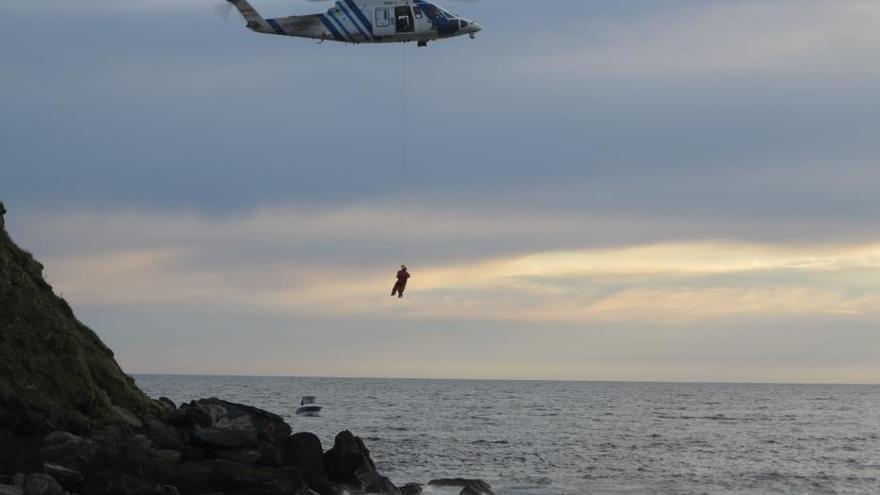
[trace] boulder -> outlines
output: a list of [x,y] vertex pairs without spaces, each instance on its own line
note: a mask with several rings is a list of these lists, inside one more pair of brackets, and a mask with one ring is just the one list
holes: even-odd
[[64,491],[60,484],[50,475],[43,473],[33,473],[28,475],[25,482],[24,495],[63,495]]
[[280,448],[291,434],[292,430],[280,416],[254,407],[211,398],[194,402],[198,407],[206,411],[210,416],[212,428],[224,430],[241,432],[245,437],[266,441]]
[[170,399],[166,397],[160,397],[157,401],[163,404],[164,404],[169,411],[173,411],[177,410],[177,407],[175,403]]
[[78,487],[84,480],[82,473],[78,471],[61,465],[49,463],[43,463],[43,472],[50,475],[63,486],[69,489],[72,487]]
[[454,478],[444,478],[430,481],[428,485],[432,487],[446,488],[451,487],[462,487],[461,495],[494,495],[490,485],[482,480],[476,479]]
[[94,493],[110,495],[152,495],[153,484],[147,482],[139,477],[117,472],[100,472],[89,477],[86,482],[84,488],[84,493]]
[[328,478],[324,468],[324,456],[321,441],[317,436],[311,433],[299,433],[289,436],[284,445],[283,456],[295,475],[306,483],[308,487],[323,495],[335,495],[337,491]]
[[146,420],[146,427],[147,437],[156,448],[180,451],[185,450],[185,444],[181,432],[177,429],[162,422],[154,420]]
[[167,464],[175,464],[179,463],[183,458],[181,451],[166,449],[150,449],[149,452],[157,461],[163,462]]
[[173,411],[164,418],[165,422],[170,425],[182,428],[194,428],[196,427],[207,428],[211,427],[212,422],[210,413],[199,406],[194,402],[187,404],[183,404],[177,409]]
[[143,426],[143,422],[133,413],[127,409],[113,404],[112,408],[116,415],[120,419],[126,424],[131,427],[135,429],[141,429]]
[[252,464],[250,465],[258,464],[262,456],[258,450],[237,449],[235,450],[225,450],[217,451],[215,454],[217,458],[244,464]]
[[408,483],[399,488],[400,495],[422,495],[423,491],[422,485],[417,483]]
[[364,492],[369,494],[390,495],[401,495],[401,493],[396,486],[392,483],[390,479],[381,475],[375,471],[364,473],[359,477],[361,488]]
[[182,462],[198,462],[206,460],[209,458],[209,454],[208,450],[203,448],[192,446],[191,445],[186,447],[182,454]]
[[184,493],[212,493],[216,492],[231,493],[258,492],[290,494],[300,487],[286,471],[281,469],[247,465],[219,459],[205,461],[183,463],[179,465],[176,473],[173,477],[175,485]]
[[354,485],[360,484],[358,477],[359,473],[375,472],[375,466],[369,455],[369,451],[359,437],[355,437],[351,432],[346,430],[338,434],[335,438],[334,446],[324,454],[324,468],[330,479],[336,482]]
[[151,495],[180,495],[179,490],[175,486],[171,485],[155,485],[151,491]]
[[255,447],[257,444],[257,437],[249,434],[249,432],[237,430],[212,429],[197,429],[192,433],[191,440],[193,444],[211,449],[237,449]]
[[334,446],[324,456],[324,468],[331,481],[347,485],[357,490],[371,493],[393,495],[399,495],[399,491],[388,478],[378,473],[366,447],[362,440],[354,435],[349,431],[344,431],[336,436]]
[[37,453],[37,457],[44,463],[55,464],[71,469],[81,471],[91,464],[97,455],[98,451],[98,445],[95,441],[83,438],[67,432],[57,431],[46,435],[43,439],[43,445]]
[[269,466],[277,466],[279,467],[284,465],[283,455],[281,449],[265,441],[261,441],[258,446],[258,450],[260,454],[259,464]]

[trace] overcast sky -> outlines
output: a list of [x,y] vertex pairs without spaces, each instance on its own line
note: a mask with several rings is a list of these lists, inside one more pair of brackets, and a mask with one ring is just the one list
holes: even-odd
[[[444,5],[485,27],[475,40],[453,39],[418,49],[413,45],[351,46],[250,33],[237,17],[218,18],[211,0],[5,2],[0,9],[0,191],[13,237],[45,263],[49,280],[112,348],[128,372],[427,377],[716,381],[880,382],[880,1],[489,0]],[[403,303],[388,297],[401,256],[400,181],[405,182],[405,259],[414,275]],[[329,5],[299,1],[252,0],[266,17],[315,12]],[[401,141],[405,142],[405,175],[400,168]]]

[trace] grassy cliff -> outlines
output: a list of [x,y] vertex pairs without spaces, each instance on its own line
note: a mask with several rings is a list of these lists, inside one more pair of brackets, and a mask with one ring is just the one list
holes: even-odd
[[142,417],[152,415],[157,406],[137,388],[131,378],[124,374],[114,359],[112,351],[102,343],[96,334],[76,319],[69,305],[55,294],[42,275],[42,265],[14,243],[6,231],[4,219],[5,210],[0,202],[0,428],[26,433],[37,433],[58,429],[81,433],[118,419],[114,405],[127,409]]

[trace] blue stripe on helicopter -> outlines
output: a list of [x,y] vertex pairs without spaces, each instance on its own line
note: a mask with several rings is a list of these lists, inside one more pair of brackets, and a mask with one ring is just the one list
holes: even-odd
[[338,7],[358,30],[365,40],[372,39],[364,30],[361,26],[354,18],[348,9],[341,2],[337,1],[336,3]]
[[286,35],[287,33],[283,31],[283,30],[277,22],[276,20],[272,19],[271,19],[266,20],[266,21],[274,31],[277,34],[282,35]]
[[349,7],[351,11],[355,13],[358,18],[361,22],[367,29],[372,36],[373,33],[373,27],[369,20],[363,13],[359,7],[354,3],[354,0],[344,0],[345,4]]
[[340,41],[345,41],[339,32],[327,18],[324,14],[319,14],[319,19],[330,32],[334,37],[335,40]]
[[336,15],[332,11],[328,13],[332,21],[335,21],[336,25],[341,29],[348,41],[354,40],[351,35],[344,25]]

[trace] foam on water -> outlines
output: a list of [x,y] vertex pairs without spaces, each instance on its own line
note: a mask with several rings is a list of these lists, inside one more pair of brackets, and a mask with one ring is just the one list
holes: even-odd
[[[178,402],[212,396],[257,406],[281,415],[297,430],[317,433],[327,449],[337,432],[348,428],[364,439],[381,471],[397,483],[421,482],[443,477],[473,477],[488,480],[499,494],[664,493],[877,493],[880,479],[880,386],[862,386],[543,382],[244,377],[207,377],[136,375],[137,382],[150,396],[166,396]],[[302,418],[293,415],[302,395],[315,395],[325,408],[320,418]]]

